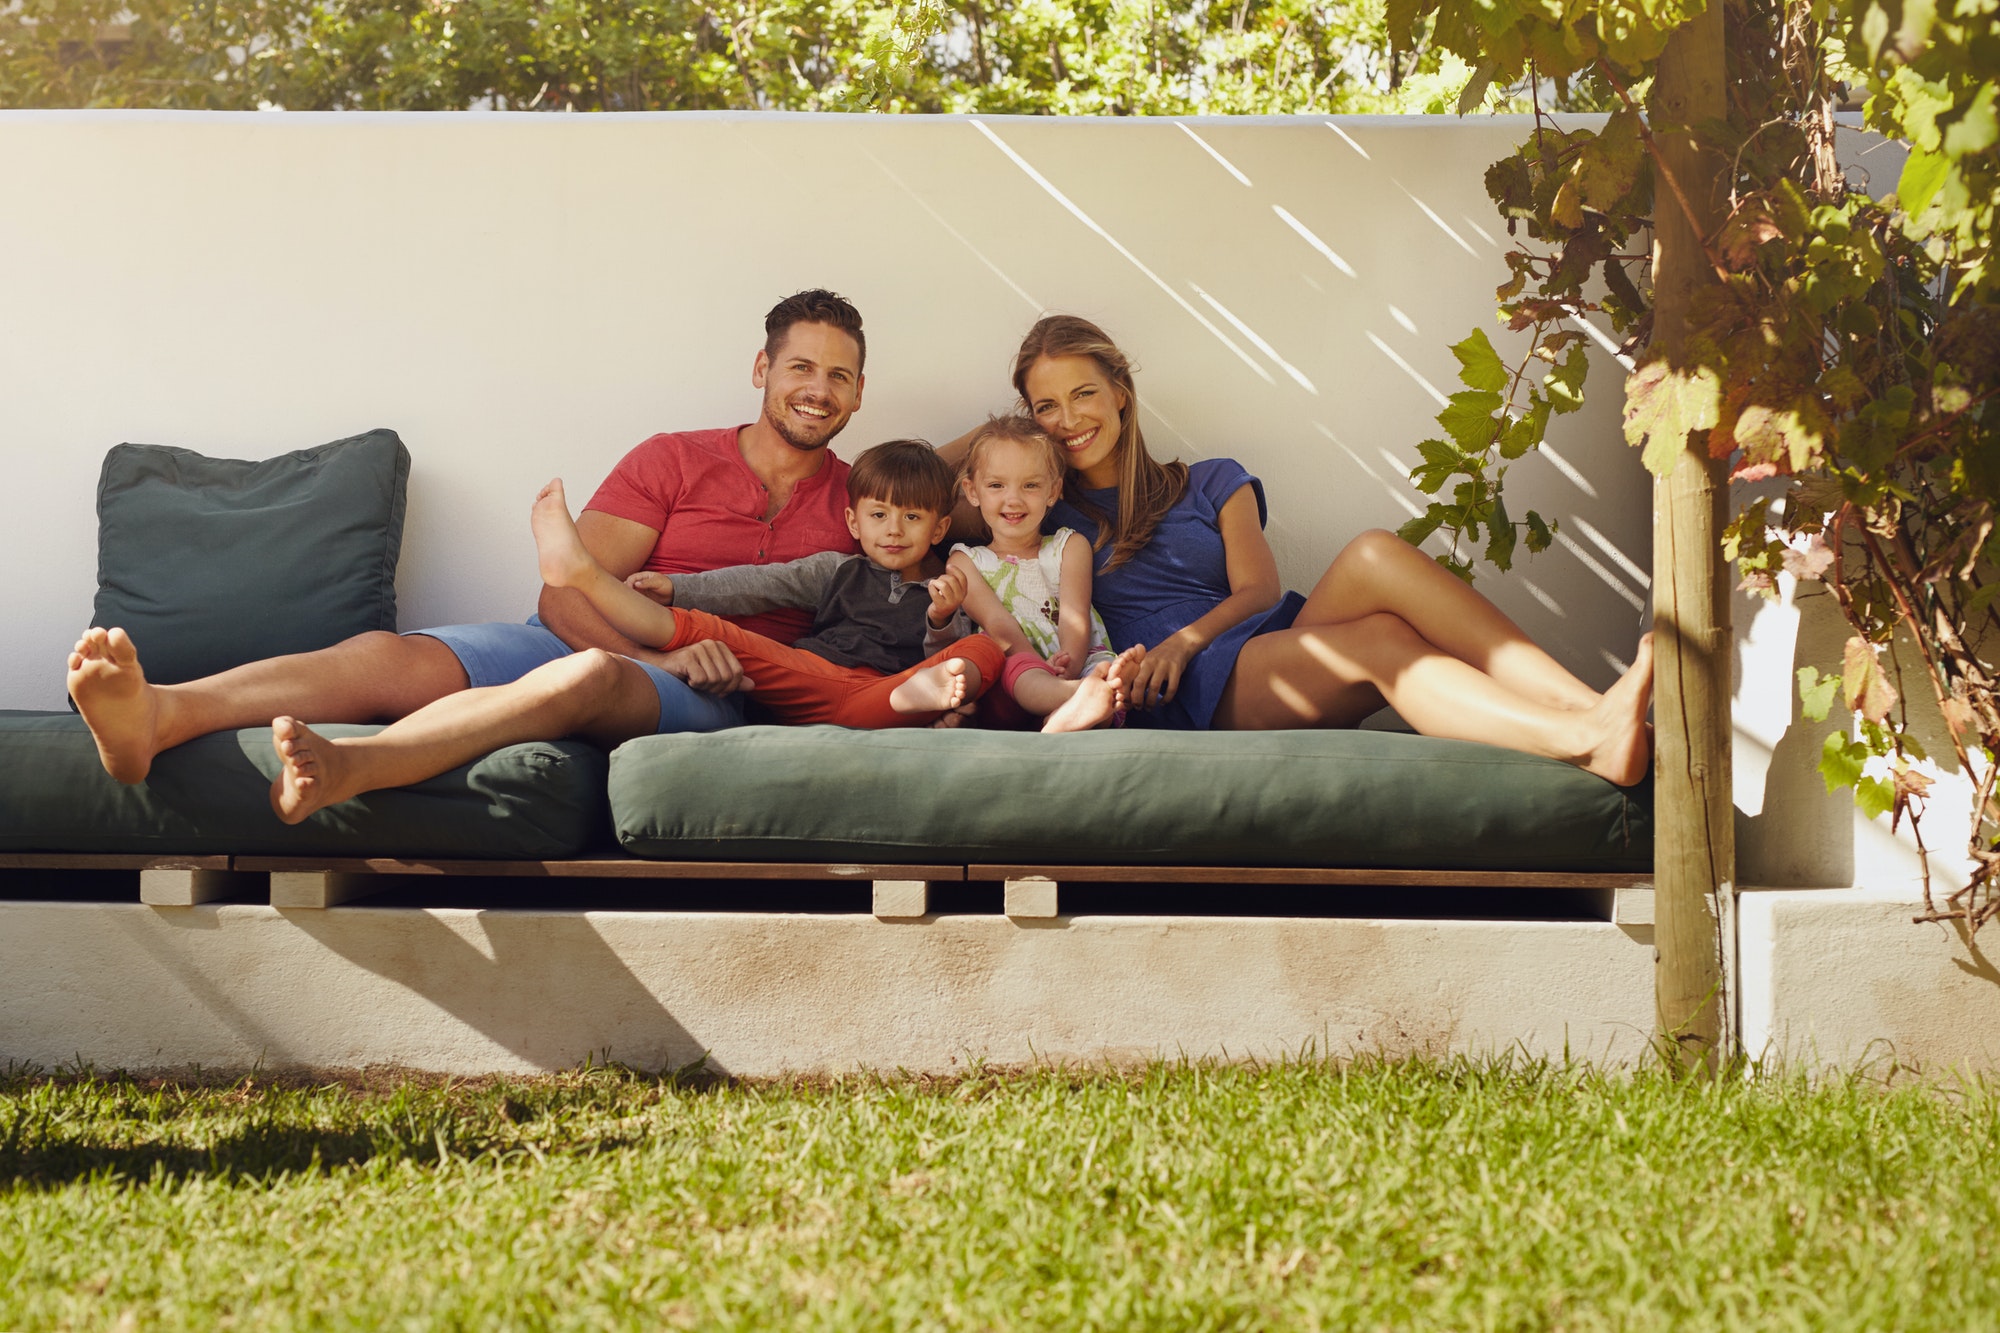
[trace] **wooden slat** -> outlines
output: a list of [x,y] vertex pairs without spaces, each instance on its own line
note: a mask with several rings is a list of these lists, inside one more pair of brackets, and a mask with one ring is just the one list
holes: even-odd
[[31,869],[122,870],[226,870],[231,867],[228,855],[175,855],[141,854],[11,852],[0,853],[0,870]]
[[1232,866],[1133,866],[1017,864],[972,864],[965,868],[966,879],[977,881],[1013,881],[1040,877],[1061,882],[1092,883],[1154,882],[1161,883],[1301,884],[1385,886],[1437,886],[1610,889],[1651,886],[1651,872],[1595,873],[1540,871],[1427,870],[1371,868]]
[[318,857],[242,857],[234,859],[237,870],[268,872],[325,872],[354,875],[420,875],[645,879],[908,880],[962,882],[966,876],[963,865],[699,861],[671,861],[616,857],[546,860],[415,859]]

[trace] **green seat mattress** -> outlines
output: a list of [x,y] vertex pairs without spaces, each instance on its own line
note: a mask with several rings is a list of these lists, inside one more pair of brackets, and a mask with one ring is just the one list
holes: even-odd
[[628,742],[611,755],[609,791],[614,826],[626,851],[647,858],[842,861],[976,861],[1068,864],[1300,866],[1608,872],[1651,868],[1650,785],[1624,790],[1564,764],[1482,745],[1382,732],[1175,733],[1133,729],[1055,736],[968,730],[863,732],[829,727],[749,727],[706,735],[655,736]]
[[[294,827],[280,823],[268,804],[268,788],[278,768],[268,727],[216,733],[159,755],[146,782],[126,787],[104,773],[86,727],[71,714],[0,712],[0,851],[541,859],[568,857],[609,842],[604,797],[607,758],[597,747],[575,742],[537,742],[508,747],[411,788],[379,792],[331,808]],[[332,725],[315,728],[330,737],[371,734],[377,727]]]

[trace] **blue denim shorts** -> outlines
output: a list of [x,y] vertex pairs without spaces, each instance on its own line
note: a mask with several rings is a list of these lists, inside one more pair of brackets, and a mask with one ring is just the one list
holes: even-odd
[[[484,623],[435,627],[409,632],[437,639],[453,652],[466,671],[472,688],[508,684],[541,666],[570,655],[571,649],[534,616],[525,623]],[[712,731],[744,724],[741,694],[717,696],[698,691],[659,667],[633,660],[652,682],[660,701],[657,733]]]

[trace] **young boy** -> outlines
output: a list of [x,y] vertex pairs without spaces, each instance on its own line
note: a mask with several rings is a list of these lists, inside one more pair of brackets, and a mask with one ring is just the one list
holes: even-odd
[[[854,462],[848,477],[847,525],[863,550],[859,556],[825,553],[778,565],[730,567],[708,573],[635,576],[631,587],[615,578],[592,558],[578,537],[559,479],[536,496],[531,517],[542,577],[549,586],[576,588],[620,633],[670,652],[706,638],[727,643],[744,667],[750,695],[785,723],[825,723],[858,728],[921,726],[976,698],[1000,677],[1005,654],[997,642],[983,634],[955,637],[964,627],[951,580],[928,586],[946,567],[931,552],[947,528],[955,489],[954,471],[923,441],[902,440],[871,447]],[[812,631],[790,648],[721,619],[719,614],[745,614],[780,607],[816,607]],[[950,645],[928,656],[926,639]]]

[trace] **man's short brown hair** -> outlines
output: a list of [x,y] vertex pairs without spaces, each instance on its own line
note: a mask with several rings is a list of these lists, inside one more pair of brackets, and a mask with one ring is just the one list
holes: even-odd
[[861,316],[856,308],[843,297],[826,289],[808,289],[787,297],[772,308],[765,319],[767,338],[764,348],[766,355],[773,360],[777,358],[786,336],[793,325],[804,322],[825,324],[848,333],[856,341],[858,353],[857,371],[865,367],[866,345]]
[[942,516],[952,509],[955,487],[955,474],[928,442],[916,438],[884,442],[865,451],[852,463],[846,484],[851,505],[858,506],[866,500],[880,500],[892,506],[925,510]]

